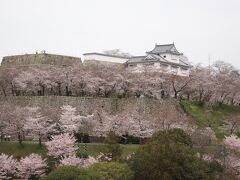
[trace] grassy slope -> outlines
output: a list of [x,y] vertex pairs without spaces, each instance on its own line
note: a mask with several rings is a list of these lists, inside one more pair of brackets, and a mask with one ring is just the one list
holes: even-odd
[[189,101],[182,101],[181,104],[183,108],[187,113],[193,117],[197,126],[201,128],[207,127],[211,127],[214,131],[219,139],[223,139],[224,135],[228,135],[229,131],[228,133],[224,128],[224,121],[227,117],[229,114],[233,113],[240,112],[240,107],[238,106],[231,106],[227,105],[215,106],[212,107],[200,105],[198,103]]
[[[20,143],[14,142],[0,142],[0,154],[3,153],[7,154],[12,155],[17,158],[19,158],[27,155],[32,153],[36,153],[46,156],[46,148],[43,146],[40,147],[38,144],[34,143],[24,142],[23,145],[18,144]],[[98,144],[92,143],[90,144],[86,144],[86,146],[87,154],[91,156],[96,156],[101,152],[103,151],[104,145],[105,144]],[[123,148],[123,156],[125,157],[130,154],[136,151],[139,145],[134,145],[128,144],[130,145],[121,145]],[[82,146],[83,145],[80,145],[80,149]]]

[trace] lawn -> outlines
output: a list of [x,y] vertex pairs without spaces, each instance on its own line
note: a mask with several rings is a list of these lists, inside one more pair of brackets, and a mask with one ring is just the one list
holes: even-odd
[[[46,150],[45,146],[40,146],[36,143],[29,142],[25,142],[21,145],[17,142],[0,142],[0,153],[4,153],[9,155],[13,155],[14,157],[19,158],[30,154],[33,153],[42,154],[40,155],[46,156]],[[84,151],[85,153],[85,148],[87,153],[87,154],[91,156],[96,156],[101,152],[103,151],[104,145],[105,144],[99,143],[87,143],[89,144],[79,145],[79,149]],[[125,157],[130,154],[136,151],[139,146],[140,145],[136,145],[130,144],[124,145],[120,144],[123,148],[123,156]]]
[[[96,156],[101,152],[103,152],[104,148],[105,145],[100,143],[90,143],[88,144],[84,144],[82,145],[81,143],[79,146],[80,148],[78,149],[85,151],[84,149],[84,145],[86,147],[87,154],[91,156]],[[125,157],[130,154],[131,154],[137,150],[139,146],[139,145],[134,144],[130,144],[124,145],[122,144],[119,146],[123,147],[123,157]]]
[[39,144],[30,142],[24,142],[22,145],[17,142],[13,141],[11,142],[0,142],[0,153],[4,153],[9,155],[13,155],[16,158],[18,158],[26,156],[32,153],[35,153],[40,154],[44,156],[46,156],[46,150],[45,146],[39,146]]
[[227,118],[229,114],[234,113],[240,112],[240,107],[238,106],[222,105],[208,106],[200,105],[199,103],[190,101],[182,101],[181,104],[186,113],[190,115],[194,118],[196,125],[201,128],[207,127],[211,127],[214,131],[215,132],[217,137],[220,139],[224,138],[224,135],[228,135],[229,131],[228,133],[224,128],[224,122],[226,118]]

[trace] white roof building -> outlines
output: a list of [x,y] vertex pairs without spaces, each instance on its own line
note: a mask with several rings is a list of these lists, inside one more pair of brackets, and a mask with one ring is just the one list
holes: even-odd
[[155,47],[152,51],[146,52],[146,56],[134,56],[129,59],[126,63],[128,67],[129,70],[133,72],[154,71],[160,71],[173,74],[184,76],[189,76],[189,74],[191,66],[188,61],[187,57],[183,55],[183,53],[178,52],[174,44],[173,42],[173,44],[169,44],[157,45],[156,43]]
[[130,59],[127,57],[116,55],[112,55],[100,53],[93,52],[95,53],[87,53],[83,54],[84,58],[83,56],[84,61],[93,60],[106,62],[117,63],[122,63],[120,64],[126,63],[127,59],[128,60]]

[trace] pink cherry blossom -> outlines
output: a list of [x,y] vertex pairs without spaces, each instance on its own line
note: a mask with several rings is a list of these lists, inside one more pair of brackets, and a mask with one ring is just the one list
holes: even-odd
[[78,148],[75,144],[76,140],[73,135],[71,135],[67,133],[63,134],[57,135],[52,136],[52,137],[51,141],[49,141],[45,142],[48,151],[48,155],[56,158],[60,158],[64,156],[70,156],[75,154]]
[[88,158],[79,158],[74,155],[72,156],[70,156],[66,157],[66,156],[62,159],[60,161],[60,165],[75,166],[82,168],[87,168],[93,164],[98,162],[98,160],[94,158],[89,156]]
[[16,162],[18,161],[14,160],[12,156],[4,155],[6,154],[1,154],[0,157],[0,179],[9,179],[13,178],[17,171],[16,172],[16,167],[18,163]]
[[32,154],[26,157],[21,159],[17,167],[18,171],[17,175],[22,178],[25,179],[27,179],[31,177],[32,176],[36,177],[40,177],[44,175],[46,171],[47,165],[46,160],[42,159],[42,157],[40,155],[36,154]]
[[240,152],[240,138],[236,137],[238,136],[232,135],[231,136],[225,137],[224,142],[230,149]]

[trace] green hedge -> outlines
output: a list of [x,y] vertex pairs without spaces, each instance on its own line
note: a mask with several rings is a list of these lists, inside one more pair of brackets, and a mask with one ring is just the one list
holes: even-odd
[[99,163],[92,165],[89,169],[89,173],[97,180],[132,180],[133,178],[133,173],[130,169],[127,164],[123,163],[111,162],[101,162],[103,163]]
[[48,174],[49,175],[40,179],[42,180],[91,180],[93,179],[86,170],[77,168],[78,167],[70,166],[62,166],[60,167],[59,167],[55,170]]

